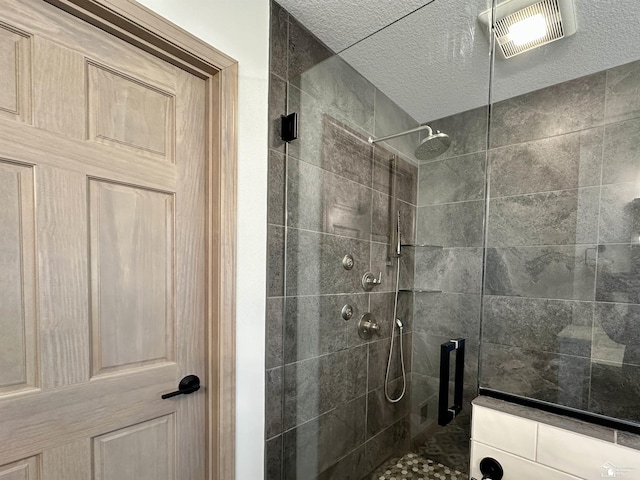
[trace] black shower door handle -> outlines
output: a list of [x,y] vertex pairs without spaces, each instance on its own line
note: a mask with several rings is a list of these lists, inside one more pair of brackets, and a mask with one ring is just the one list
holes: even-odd
[[[440,367],[438,413],[438,424],[442,426],[446,425],[462,411],[463,396],[464,366],[465,348],[465,339],[459,338],[441,344]],[[454,386],[454,402],[452,406],[449,406],[449,386],[450,364],[450,359],[452,351],[456,351],[455,381]]]

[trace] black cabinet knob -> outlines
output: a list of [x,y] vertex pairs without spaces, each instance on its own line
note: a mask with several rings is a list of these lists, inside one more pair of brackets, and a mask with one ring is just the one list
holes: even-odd
[[188,375],[183,378],[179,383],[178,390],[167,394],[162,395],[161,399],[166,399],[180,395],[193,393],[200,389],[200,380],[198,376],[194,375]]

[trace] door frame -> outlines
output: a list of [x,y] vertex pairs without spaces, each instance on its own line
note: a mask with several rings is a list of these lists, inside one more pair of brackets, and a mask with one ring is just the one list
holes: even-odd
[[79,18],[203,79],[206,83],[208,128],[207,135],[206,202],[206,312],[207,370],[206,374],[207,396],[207,475],[209,480],[233,480],[235,476],[235,293],[236,245],[238,62],[133,0],[44,0]]

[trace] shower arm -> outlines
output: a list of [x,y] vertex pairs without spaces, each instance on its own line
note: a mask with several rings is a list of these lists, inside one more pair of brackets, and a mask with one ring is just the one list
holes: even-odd
[[432,128],[428,125],[423,125],[409,130],[386,136],[377,138],[371,137],[368,138],[368,142],[371,144],[374,144],[378,142],[383,141],[405,135],[417,132],[424,130],[428,130],[428,134],[430,137],[433,133]]

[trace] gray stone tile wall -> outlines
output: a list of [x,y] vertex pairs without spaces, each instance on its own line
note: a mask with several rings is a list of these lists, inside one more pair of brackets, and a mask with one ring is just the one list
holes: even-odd
[[497,198],[492,198],[489,203],[489,211],[487,245],[491,247],[507,246],[560,245],[591,244],[596,243],[598,234],[598,217],[600,194],[600,187],[590,187],[577,189]]
[[[418,126],[418,122],[405,112],[397,107],[398,106],[383,93],[376,89],[375,96],[375,112],[374,137],[381,137],[412,129]],[[386,144],[396,149],[403,154],[408,157],[415,160],[414,156],[415,148],[419,144],[420,136],[420,132],[416,132],[408,135],[387,140]],[[415,177],[412,183],[415,183]]]
[[284,297],[268,297],[267,302],[266,323],[267,321],[266,332],[267,343],[266,346],[266,369],[278,367],[283,365],[283,356],[284,352],[283,347],[284,311]]
[[371,234],[372,211],[372,189],[348,179],[334,174],[322,169],[294,159],[290,159],[287,178],[287,205],[288,227],[368,240]]
[[525,142],[583,130],[602,125],[604,118],[606,72],[601,72],[596,74],[583,77],[496,103],[492,107],[490,124],[492,148]]
[[358,318],[369,310],[369,294],[363,293],[344,295],[322,295],[287,297],[286,302],[284,324],[284,362],[288,364],[319,356],[338,352],[362,343],[355,343],[349,344],[353,325],[341,317],[339,313],[345,304],[350,304],[354,310],[354,318]]
[[[399,199],[409,204],[416,205],[417,201],[417,189],[418,183],[416,179],[418,175],[418,167],[414,164],[399,157],[395,165],[396,177],[396,192]],[[383,148],[375,147],[374,152],[373,175],[373,188],[378,191],[390,196],[392,190],[393,170],[393,166],[389,159],[391,156],[389,151]]]
[[266,442],[265,463],[266,461],[265,478],[270,479],[278,479],[282,478],[282,435],[275,436]]
[[351,349],[339,351],[332,355],[327,355],[285,365],[284,369],[283,390],[283,430],[289,430],[334,409],[358,396],[366,393],[367,385],[367,349],[365,345]]
[[487,248],[485,264],[485,294],[582,300],[593,300],[596,267],[589,260],[589,254],[597,249],[595,245],[578,245],[574,246],[539,246]]
[[589,358],[591,354],[591,335],[593,320],[593,302],[585,302],[504,296],[487,296],[483,306],[483,341],[501,345],[510,346]]
[[596,301],[640,304],[640,244],[613,244],[611,245],[601,245],[599,249],[596,291]]
[[[276,50],[271,53],[272,62],[280,65],[286,58],[286,68],[280,70],[280,73],[286,71],[288,75],[284,79],[295,82],[299,80],[301,75],[318,64],[332,57],[333,53],[330,49],[309,32],[305,27],[295,20],[291,15],[287,14],[287,29],[283,28],[278,31],[278,37],[276,41]],[[276,4],[277,5],[273,7],[278,14],[284,10]],[[285,31],[287,35],[286,39],[282,39],[282,35]],[[281,45],[286,45],[286,50],[282,49]],[[271,2],[272,6],[276,2]]]
[[268,225],[267,232],[267,294],[270,298],[284,295],[284,271],[285,265],[284,261],[285,253],[285,228],[275,225]]
[[483,342],[481,357],[482,368],[481,385],[485,387],[579,409],[587,409],[589,402],[590,375],[591,363],[589,358],[526,349]]
[[288,12],[275,2],[271,2],[270,29],[270,72],[278,76],[284,80],[288,80],[289,57],[289,16]]
[[490,135],[493,148],[489,151],[487,241],[482,335],[481,382],[484,386],[628,420],[640,421],[638,373],[640,324],[636,321],[640,300],[640,208],[637,182],[640,172],[640,61],[500,102],[493,106]]
[[365,442],[366,406],[366,396],[363,395],[293,429],[286,431],[283,435],[283,477],[289,479],[314,478],[336,463],[336,461]]
[[440,161],[446,158],[459,156],[477,152],[486,151],[487,145],[488,108],[482,107],[439,119],[428,123],[435,130],[439,130],[449,135],[451,140],[451,144],[450,148],[434,161]]
[[570,189],[586,186],[599,185],[602,167],[602,149],[604,128],[595,128],[578,132],[565,134],[492,149],[489,153],[490,185],[491,198]]
[[620,183],[634,181],[637,177],[639,170],[637,158],[640,151],[640,140],[638,136],[640,129],[640,119],[636,119],[620,123],[605,126],[602,184]]
[[608,122],[612,123],[618,121],[636,118],[640,118],[640,84],[638,81],[640,74],[640,62],[634,62],[611,69],[606,72],[606,103],[605,116]]
[[479,344],[479,330],[478,325],[481,308],[481,294],[467,294],[442,292],[430,294],[415,294],[414,307],[414,313],[415,331],[440,337],[457,338],[464,338],[471,343]]
[[[288,228],[287,233],[286,292],[288,296],[348,293],[362,293],[362,287],[360,281],[362,274],[369,269],[370,246],[368,241],[318,232]],[[342,259],[345,254],[353,255],[355,265],[352,270],[345,270],[342,266]]]
[[[372,164],[371,160],[373,148],[360,133],[350,128],[344,123],[338,121],[327,115],[323,117],[322,130],[322,140],[320,154],[320,168],[329,171],[370,188],[372,181]],[[300,143],[307,142],[301,138]]]
[[285,225],[286,167],[285,155],[275,150],[269,150],[268,180],[268,199],[267,201],[269,206],[267,220],[269,225]]
[[[458,336],[467,338],[470,352],[477,351],[482,316],[481,384],[486,387],[636,421],[640,420],[637,406],[640,390],[636,381],[640,358],[638,311],[640,303],[640,196],[636,180],[640,177],[640,61],[493,104],[490,123],[491,149],[486,148],[487,126],[484,109],[465,112],[431,123],[451,136],[453,146],[443,156],[419,167],[417,242],[443,246],[414,253],[415,286],[442,293],[414,294],[412,414],[412,436],[421,428],[434,432],[432,424],[420,418],[420,410],[434,400],[428,383],[437,385],[438,347],[441,341]],[[485,278],[482,302],[477,278]],[[467,379],[475,375],[474,365],[467,366]],[[474,250],[484,253],[484,264],[476,259]],[[485,219],[485,180],[488,187]]]
[[601,189],[599,229],[600,233],[599,242],[603,244],[610,243],[638,243],[640,236],[640,203],[638,187],[634,182],[610,185],[603,185]]
[[451,157],[443,160],[430,162],[420,166],[419,173],[420,196],[418,200],[418,205],[423,206],[464,201],[484,199],[486,153],[482,151],[457,157]]
[[419,207],[417,213],[417,234],[418,242],[436,246],[451,247],[481,247],[483,243],[483,224],[484,200],[478,200]]
[[637,422],[640,417],[640,404],[638,400],[640,393],[640,367],[634,365],[593,362],[591,378],[591,386],[589,404],[589,410],[593,412],[624,420]]
[[[594,359],[620,363],[620,359],[624,364],[640,366],[640,327],[640,305],[621,303],[595,303],[595,325],[602,329],[605,335],[594,335]],[[619,355],[615,357],[607,356],[605,352],[613,353],[612,348]],[[603,347],[604,351],[599,351],[598,347]]]
[[[386,370],[390,347],[390,343],[389,339],[381,339],[369,343],[369,357],[368,361],[369,375],[367,387],[369,391],[382,387],[384,385]],[[413,339],[411,334],[403,334],[403,352],[405,360],[405,366],[406,372],[412,372],[412,351]],[[393,362],[390,369],[389,378],[391,380],[399,379],[402,375],[401,367],[399,362]],[[394,352],[399,356],[399,345],[397,331],[394,343]]]
[[287,103],[287,84],[285,80],[273,73],[270,75],[268,105],[269,125],[269,130],[268,134],[269,148],[283,153],[285,149],[285,143],[281,138],[281,118],[282,112],[286,110]]
[[[372,209],[373,209],[372,226],[372,240],[377,242],[386,243],[390,243],[390,235],[389,224],[396,221],[396,216],[390,214],[391,203],[392,199],[389,195],[374,191]],[[415,228],[416,206],[397,199],[396,208],[400,213],[401,237],[403,243],[413,243],[415,238]]]

